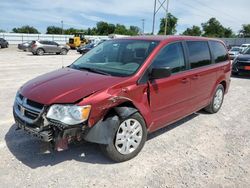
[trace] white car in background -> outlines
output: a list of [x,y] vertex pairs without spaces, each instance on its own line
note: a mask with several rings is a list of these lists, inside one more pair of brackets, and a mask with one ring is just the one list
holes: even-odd
[[242,51],[242,47],[232,47],[229,51],[229,55],[231,60],[232,60],[238,56]]
[[240,47],[242,48],[242,52],[246,49],[250,47],[250,44],[242,44]]

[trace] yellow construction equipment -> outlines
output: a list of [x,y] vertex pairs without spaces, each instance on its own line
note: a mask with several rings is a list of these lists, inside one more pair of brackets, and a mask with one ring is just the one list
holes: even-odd
[[68,47],[69,45],[71,49],[75,49],[75,48],[79,47],[88,43],[88,40],[85,38],[84,33],[80,32],[79,33],[75,33],[73,38],[69,38],[69,42],[67,43]]

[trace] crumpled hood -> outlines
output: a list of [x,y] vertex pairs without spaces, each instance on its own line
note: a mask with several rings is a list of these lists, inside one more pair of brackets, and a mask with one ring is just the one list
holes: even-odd
[[68,68],[64,68],[59,70],[48,73],[31,80],[26,83],[21,87],[20,92],[23,96],[29,99],[43,104],[48,105],[55,103],[73,103],[76,101],[97,91],[111,87],[116,84],[124,80],[126,78],[119,77],[115,77],[93,73],[85,71],[81,71]]

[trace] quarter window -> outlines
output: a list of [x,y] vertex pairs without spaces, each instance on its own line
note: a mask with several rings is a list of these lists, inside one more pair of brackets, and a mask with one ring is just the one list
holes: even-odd
[[227,51],[222,43],[216,41],[212,41],[210,42],[211,46],[211,50],[212,49],[215,61],[215,63],[218,63],[223,62],[228,60],[228,56]]
[[155,67],[170,67],[172,72],[172,73],[176,73],[182,71],[186,69],[185,62],[182,45],[179,41],[178,43],[175,43],[168,45],[162,49],[153,62],[152,66]]
[[206,41],[188,41],[187,44],[189,52],[189,60],[191,68],[192,69],[208,65],[212,63],[208,44]]

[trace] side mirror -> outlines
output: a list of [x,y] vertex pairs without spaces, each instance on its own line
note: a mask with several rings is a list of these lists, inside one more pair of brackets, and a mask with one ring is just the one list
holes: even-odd
[[159,79],[169,77],[171,74],[171,68],[169,67],[163,67],[159,68],[153,68],[151,72],[150,77],[152,79]]

